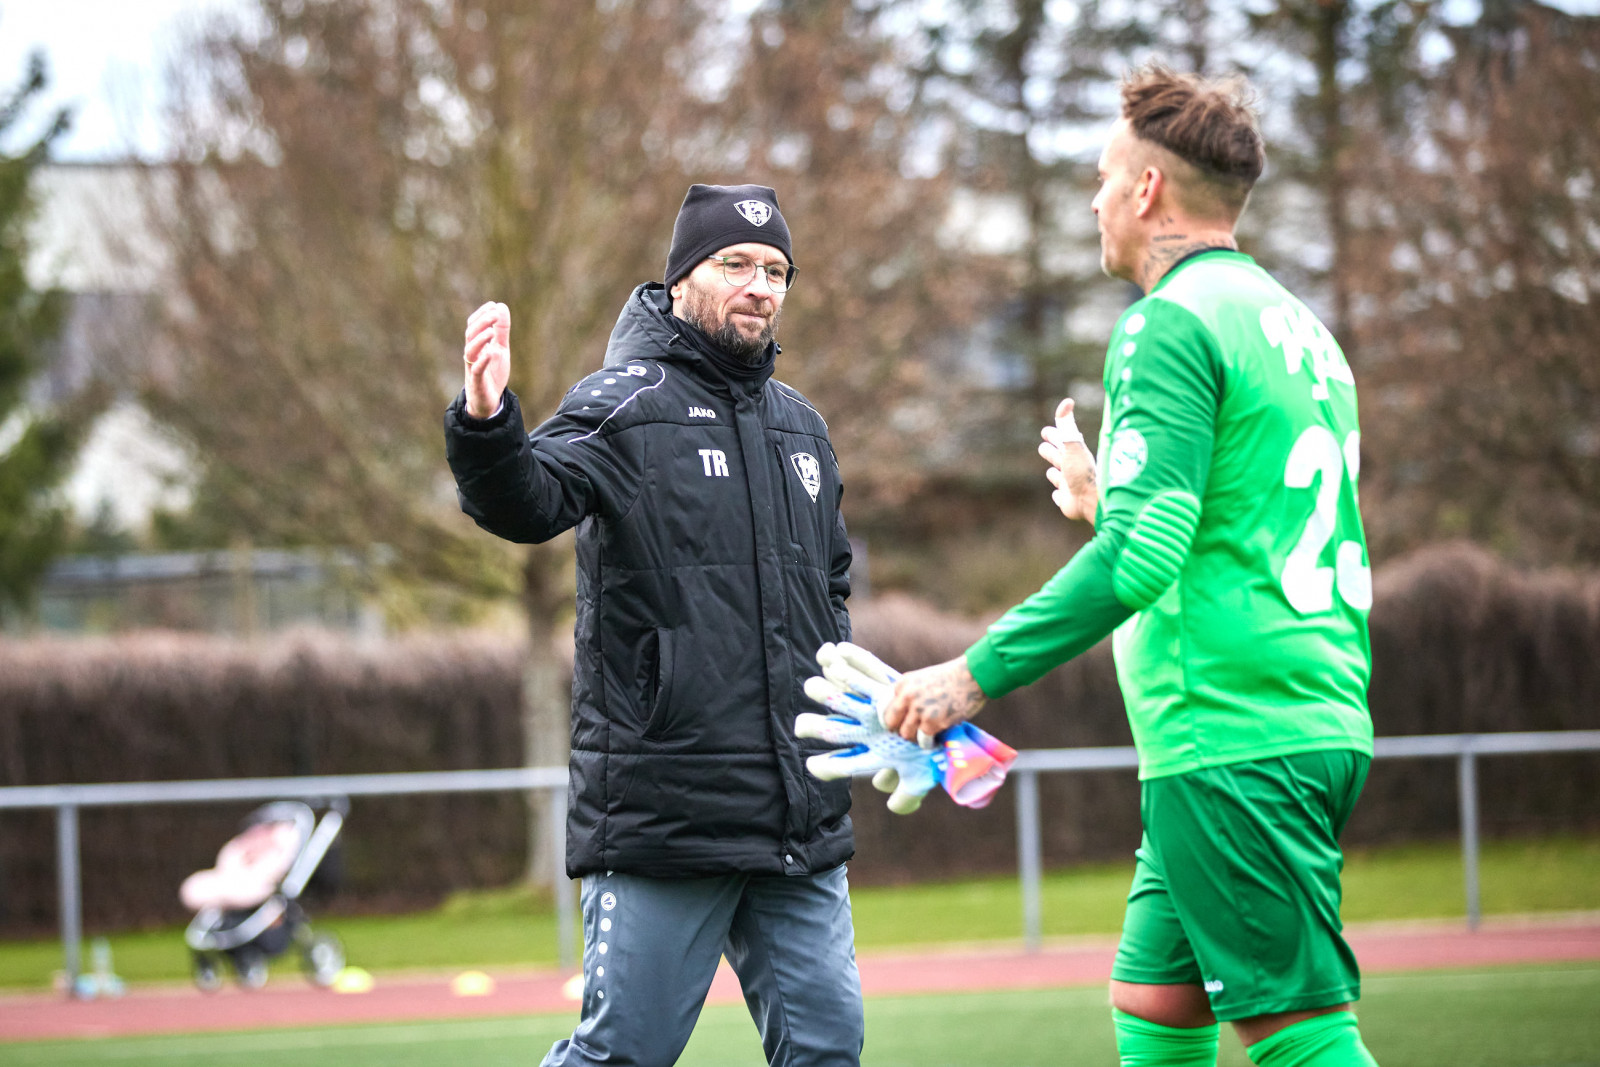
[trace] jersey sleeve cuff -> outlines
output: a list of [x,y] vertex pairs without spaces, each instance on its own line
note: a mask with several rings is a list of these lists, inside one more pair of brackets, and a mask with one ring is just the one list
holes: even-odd
[[964,655],[970,673],[987,699],[998,699],[1019,686],[1020,682],[1012,678],[1011,674],[990,637],[986,635],[969,648]]

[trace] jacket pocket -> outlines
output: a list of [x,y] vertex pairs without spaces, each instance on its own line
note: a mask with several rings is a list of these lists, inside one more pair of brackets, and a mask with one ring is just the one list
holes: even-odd
[[668,628],[655,628],[655,669],[650,695],[647,720],[642,736],[649,739],[657,739],[663,736],[671,726],[671,701],[674,671],[673,666],[674,632]]
[[797,475],[792,469],[792,461],[781,442],[773,444],[778,463],[778,476],[783,486],[782,494],[787,520],[787,531],[789,539],[789,557],[791,562],[803,564],[811,563],[810,556],[803,542],[800,531],[793,480]]

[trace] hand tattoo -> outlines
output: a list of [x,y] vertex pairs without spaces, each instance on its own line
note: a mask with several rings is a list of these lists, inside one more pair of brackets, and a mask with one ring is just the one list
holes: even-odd
[[1091,456],[1090,462],[1061,467],[1067,479],[1067,488],[1070,494],[1076,498],[1083,499],[1093,494],[1097,500],[1098,486],[1096,466]]
[[911,726],[925,733],[931,735],[971,718],[983,707],[987,699],[967,668],[965,658],[959,658],[907,677],[912,680],[907,709],[912,713],[901,723],[903,736],[906,727]]

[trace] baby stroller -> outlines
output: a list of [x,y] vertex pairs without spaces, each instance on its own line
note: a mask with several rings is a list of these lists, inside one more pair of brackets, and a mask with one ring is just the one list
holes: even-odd
[[332,934],[314,932],[298,900],[340,831],[348,805],[341,799],[326,810],[319,822],[310,806],[300,801],[276,801],[264,805],[246,817],[242,831],[222,847],[215,867],[189,876],[180,887],[180,899],[196,913],[184,937],[193,954],[193,980],[202,991],[215,991],[223,985],[222,963],[230,962],[240,987],[257,990],[267,981],[267,961],[293,946],[298,949],[304,971],[313,984],[327,988],[345,967],[343,944]]

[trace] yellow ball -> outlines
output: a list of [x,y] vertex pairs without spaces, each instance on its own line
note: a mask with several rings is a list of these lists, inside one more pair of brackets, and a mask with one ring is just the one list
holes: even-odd
[[371,991],[375,984],[372,975],[360,967],[346,966],[335,978],[330,987],[334,993],[353,994],[366,993]]
[[457,997],[484,996],[492,994],[495,988],[495,983],[492,977],[481,971],[465,971],[457,976],[451,981],[451,992]]

